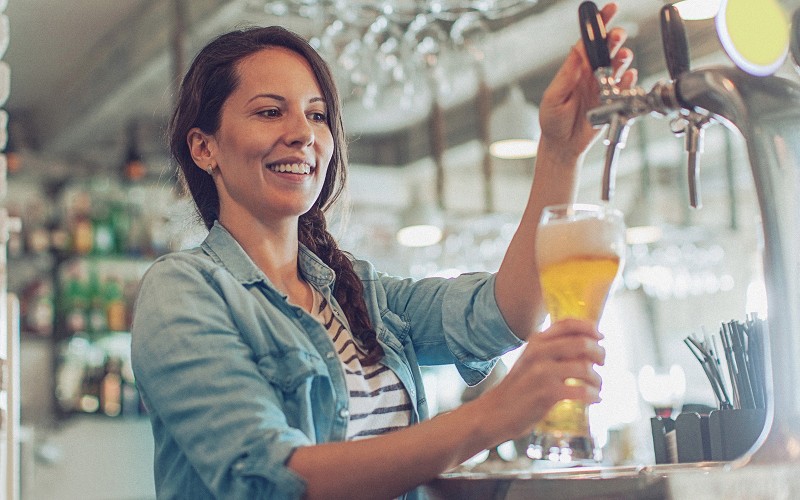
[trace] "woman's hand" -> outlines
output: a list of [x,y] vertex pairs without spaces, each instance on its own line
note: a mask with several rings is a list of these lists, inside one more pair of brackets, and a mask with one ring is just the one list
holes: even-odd
[[[576,158],[585,151],[597,134],[597,130],[593,128],[586,118],[587,111],[598,104],[599,96],[599,86],[593,74],[583,43],[579,40],[572,48],[568,56],[545,91],[540,106],[540,123],[542,131],[542,146],[562,149],[562,154]],[[637,76],[636,69],[628,69],[633,59],[633,51],[622,46],[628,36],[622,28],[614,28],[607,32],[607,40],[615,74],[622,88],[629,88],[635,84]],[[617,5],[609,2],[599,11],[605,24],[609,22],[617,12]]]
[[[575,399],[588,404],[598,402],[601,380],[594,368],[594,364],[603,365],[605,358],[605,349],[598,343],[602,336],[591,323],[577,320],[565,320],[556,323],[542,333],[532,335],[525,350],[502,381],[483,396],[487,408],[492,409],[490,418],[503,428],[498,430],[498,435],[505,435],[508,440],[530,433],[535,425],[558,400],[565,399]],[[565,384],[568,378],[579,379],[585,383],[577,386]]]

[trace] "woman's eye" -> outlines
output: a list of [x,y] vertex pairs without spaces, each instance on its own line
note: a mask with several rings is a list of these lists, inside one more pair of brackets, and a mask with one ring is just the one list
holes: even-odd
[[313,112],[309,115],[312,120],[320,122],[326,122],[327,120],[327,116],[325,113],[321,112]]
[[278,109],[267,109],[260,112],[263,116],[270,117],[276,117],[280,115],[280,113]]

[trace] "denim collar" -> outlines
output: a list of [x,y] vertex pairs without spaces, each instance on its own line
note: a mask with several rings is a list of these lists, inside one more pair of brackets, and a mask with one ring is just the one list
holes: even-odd
[[[240,282],[245,285],[262,281],[274,287],[263,272],[259,269],[237,241],[219,222],[215,221],[207,236],[201,246],[215,262],[226,269]],[[299,247],[298,257],[300,270],[304,278],[317,287],[332,287],[335,279],[335,272],[329,267],[302,243],[298,243]]]

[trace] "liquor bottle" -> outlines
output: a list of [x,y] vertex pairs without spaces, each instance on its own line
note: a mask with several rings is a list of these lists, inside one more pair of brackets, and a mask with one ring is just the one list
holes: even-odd
[[88,330],[93,333],[104,333],[108,331],[107,317],[104,298],[102,282],[96,267],[92,266],[89,273],[87,296],[89,303],[89,308],[87,314],[88,326]]
[[91,251],[96,255],[110,255],[115,253],[117,245],[114,232],[108,217],[103,215],[94,218],[92,222],[92,233],[93,239]]
[[127,309],[123,294],[121,279],[117,277],[112,277],[105,282],[104,291],[105,289],[105,298],[106,318],[107,326],[110,331],[123,331],[128,330],[127,313]]
[[102,383],[105,373],[104,363],[105,355],[97,346],[90,346],[87,357],[85,361],[84,376],[82,386],[82,392],[79,403],[79,410],[86,413],[97,413],[100,409],[101,391]]
[[88,192],[81,192],[76,194],[73,200],[72,215],[69,222],[71,241],[71,248],[74,253],[81,255],[87,255],[91,253],[94,245],[94,230],[90,216],[92,203],[92,198]]
[[109,221],[114,237],[115,244],[114,253],[122,255],[129,253],[128,245],[131,222],[130,215],[128,208],[122,201],[115,201],[110,204],[109,211]]
[[121,414],[122,408],[122,388],[121,363],[119,359],[111,355],[105,365],[105,373],[102,379],[100,389],[100,404],[101,410],[105,415],[115,417]]
[[88,308],[85,286],[77,275],[70,274],[67,279],[65,287],[64,298],[64,319],[66,332],[69,335],[87,331],[87,306]]
[[121,393],[122,415],[126,417],[142,415],[141,408],[142,404],[140,394],[136,385],[131,363],[129,357],[122,360],[121,369]]
[[92,251],[94,243],[94,230],[90,218],[86,215],[80,214],[72,221],[71,240],[71,245],[72,251],[80,255],[88,255]]

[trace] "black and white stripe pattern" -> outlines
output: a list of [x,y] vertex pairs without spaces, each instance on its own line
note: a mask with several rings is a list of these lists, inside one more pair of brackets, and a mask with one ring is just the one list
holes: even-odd
[[382,434],[408,426],[410,422],[412,406],[407,392],[397,376],[391,369],[379,363],[369,366],[361,366],[361,360],[366,355],[347,329],[335,317],[326,299],[314,289],[314,304],[312,308],[316,318],[327,330],[333,341],[344,369],[347,387],[349,391],[349,406],[350,414],[347,432],[347,439],[359,439]]

